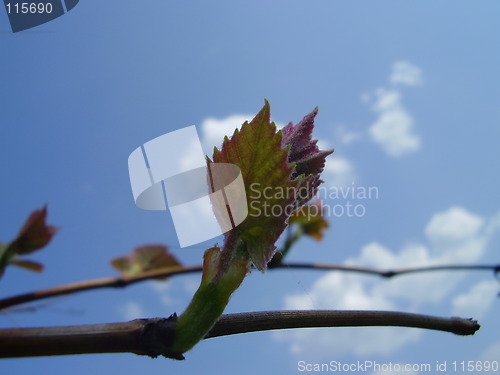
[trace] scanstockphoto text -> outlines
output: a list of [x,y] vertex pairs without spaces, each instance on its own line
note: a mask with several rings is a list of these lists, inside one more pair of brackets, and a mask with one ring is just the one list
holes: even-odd
[[[337,217],[360,218],[366,216],[366,207],[365,202],[368,200],[379,199],[379,188],[376,186],[359,186],[353,182],[349,186],[326,186],[320,185],[313,200],[319,200],[321,204],[312,206],[308,211],[308,215],[313,216],[321,214],[325,217]],[[248,198],[251,200],[249,216],[270,217],[284,216],[289,216],[295,211],[296,207],[292,204],[284,206],[281,204],[271,202],[279,202],[285,200],[290,200],[294,201],[307,199],[310,193],[310,186],[303,186],[298,188],[292,187],[272,187],[270,186],[262,187],[260,183],[254,183],[249,186],[249,193]]]
[[318,373],[333,372],[342,374],[353,373],[363,374],[374,373],[396,373],[400,374],[407,373],[440,373],[444,374],[448,373],[453,374],[480,374],[497,373],[500,369],[499,361],[477,360],[470,360],[436,361],[424,363],[405,363],[379,362],[371,360],[367,360],[350,362],[343,362],[334,360],[320,363],[316,362],[308,362],[300,359],[297,363],[297,372]]

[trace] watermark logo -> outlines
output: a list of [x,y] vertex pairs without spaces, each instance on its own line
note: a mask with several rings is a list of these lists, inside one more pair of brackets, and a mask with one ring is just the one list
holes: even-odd
[[[318,188],[314,200],[321,201],[320,205],[311,207],[306,218],[314,217],[320,214],[325,217],[333,217],[360,218],[366,216],[366,209],[365,202],[369,200],[379,199],[379,190],[377,186],[359,186],[353,182],[349,186],[332,186],[328,187],[321,184]],[[294,202],[307,200],[310,193],[310,187],[305,185],[298,188],[292,187],[285,188],[279,187],[262,186],[258,183],[254,183],[249,186],[250,206],[253,212],[250,215],[258,217],[269,217],[290,216],[295,211],[296,207],[293,203],[284,207],[280,204],[275,204],[269,203],[278,200],[290,200]],[[264,198],[263,203],[261,198]]]
[[247,199],[241,171],[237,165],[225,163],[207,163],[195,126],[190,126],[158,137],[135,149],[129,157],[128,164],[130,180],[135,203],[140,208],[148,210],[169,210],[171,214],[178,239],[181,247],[187,247],[210,239],[225,233],[239,225],[248,215]]
[[366,207],[365,203],[370,200],[379,200],[379,188],[376,186],[362,186],[358,185],[353,181],[350,185],[342,186],[320,186],[318,190],[317,196],[323,203],[322,211],[324,216],[328,217],[363,218],[366,214]]
[[32,28],[53,20],[59,17],[73,9],[78,4],[79,0],[4,0],[5,7],[12,30],[14,33]]
[[[308,201],[312,188],[308,185],[287,188],[267,186],[262,186],[257,182],[245,187],[240,168],[234,164],[224,163],[207,163],[195,125],[165,134],[147,142],[133,151],[129,156],[128,163],[131,187],[135,203],[140,208],[148,210],[169,210],[181,248],[200,243],[225,233],[236,227],[244,221],[248,215],[256,217],[290,217],[297,208],[296,202]],[[315,197],[321,204],[312,205],[306,214],[312,216],[359,218],[366,216],[365,202],[379,199],[379,191],[377,186],[358,186],[353,182],[348,186],[318,186]],[[283,206],[282,201],[294,203]]]

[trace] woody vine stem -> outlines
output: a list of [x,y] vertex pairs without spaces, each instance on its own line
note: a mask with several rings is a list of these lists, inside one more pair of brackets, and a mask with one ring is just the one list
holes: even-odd
[[[207,250],[204,255],[200,285],[184,312],[178,316],[174,313],[168,318],[138,319],[128,322],[81,326],[7,329],[0,330],[0,357],[11,357],[114,352],[128,352],[155,357],[161,355],[175,359],[184,359],[183,354],[205,338],[262,330],[307,327],[380,326],[397,326],[414,327],[446,331],[461,335],[471,335],[479,329],[477,322],[468,319],[435,317],[397,312],[363,311],[277,311],[222,315],[231,295],[241,284],[253,265],[261,271],[271,268],[285,267],[282,262],[283,257],[295,241],[304,233],[318,238],[322,229],[327,226],[321,215],[316,214],[314,220],[309,221],[313,206],[307,204],[317,192],[326,157],[334,151],[320,151],[312,135],[317,108],[296,125],[290,124],[278,131],[275,124],[270,121],[270,108],[268,101],[250,123],[246,122],[230,138],[226,137],[220,150],[214,149],[213,160],[207,159],[208,163],[226,163],[235,165],[240,169],[246,191],[248,214],[243,222],[225,234],[222,250],[216,246]],[[97,280],[9,298],[0,301],[0,309],[27,301],[89,289],[110,286],[124,286],[144,279],[182,273],[200,271],[199,267],[179,267],[173,258],[156,247],[147,255],[143,247],[135,256],[161,257],[171,267],[167,270],[148,271],[140,268],[139,275],[127,274],[134,266],[130,257],[117,259],[114,264],[124,272],[121,278]],[[0,247],[0,276],[7,265],[13,264],[34,270],[41,270],[42,266],[38,263],[20,258],[47,245],[57,228],[45,225],[46,208],[32,214],[14,241]],[[380,271],[346,266],[296,265],[294,266],[370,273],[388,277],[417,271],[413,269],[394,271]],[[275,255],[275,243],[292,220],[299,223],[300,230],[287,238],[282,252]],[[262,191],[271,190],[294,191],[294,195],[269,197],[262,194],[250,195],[249,186],[254,194],[256,186]],[[499,266],[465,266],[431,267],[426,270],[451,269],[492,269],[497,275]],[[281,215],[264,215],[260,207],[279,207]],[[216,218],[227,209],[212,202]]]
[[[26,357],[58,355],[102,353],[121,353],[126,352],[154,357],[161,355],[182,360],[180,356],[174,357],[171,349],[175,334],[173,327],[174,323],[172,317],[168,318],[137,319],[128,322],[77,326],[0,329],[0,358]],[[472,335],[480,328],[477,322],[469,319],[432,317],[426,315],[384,311],[275,311],[244,313],[222,315],[215,324],[203,338],[210,338],[241,333],[279,329],[314,327],[393,326],[420,328],[444,331],[460,335]]]

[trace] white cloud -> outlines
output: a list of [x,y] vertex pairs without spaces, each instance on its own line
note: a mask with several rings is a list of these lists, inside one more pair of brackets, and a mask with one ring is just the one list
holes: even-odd
[[200,282],[198,279],[194,278],[192,279],[186,279],[186,280],[183,284],[183,288],[187,294],[188,295],[193,295],[196,291],[197,290],[200,283]]
[[404,267],[430,265],[429,252],[428,248],[420,244],[411,244],[406,246],[397,254],[393,253],[387,248],[376,242],[372,242],[362,247],[360,255],[356,258],[347,260],[346,263],[358,264],[376,267],[382,269],[388,269]]
[[322,178],[325,182],[324,184],[326,188],[330,188],[335,186],[340,187],[350,186],[354,182],[356,178],[355,168],[353,163],[351,161],[344,157],[337,156],[334,154],[328,158],[325,165],[324,173],[322,174]]
[[390,82],[395,85],[400,84],[411,86],[416,86],[422,84],[422,76],[420,68],[406,61],[398,61],[393,64],[392,71],[390,78]]
[[[372,141],[380,145],[385,152],[390,156],[397,157],[418,151],[421,146],[421,139],[414,131],[414,122],[413,118],[402,103],[402,95],[400,91],[396,89],[389,89],[381,87],[372,93],[364,92],[360,99],[365,103],[372,106],[372,110],[378,114],[378,118],[370,127],[368,131]],[[398,61],[393,64],[392,71],[389,81],[395,86],[399,85],[416,86],[421,84],[422,80],[422,74],[419,68],[406,61]]]
[[[315,306],[319,309],[325,308],[348,309],[362,310],[371,309],[387,310],[393,308],[392,304],[382,295],[370,295],[365,284],[357,277],[352,277],[352,275],[346,275],[339,273],[332,272],[325,275],[316,281],[308,295],[294,295],[285,297],[285,307],[288,309],[311,309]],[[344,283],[347,279],[350,283]]]
[[491,235],[497,231],[500,230],[500,211],[499,211],[490,219],[486,225],[485,232],[487,235]]
[[425,233],[429,240],[437,245],[450,243],[454,246],[457,242],[461,242],[477,235],[479,231],[484,224],[485,220],[479,216],[471,213],[460,207],[453,207],[446,211],[435,214],[431,219],[425,229]]
[[129,301],[120,307],[120,310],[125,320],[131,320],[145,317],[146,315],[141,305],[138,303],[134,301]]
[[150,280],[147,284],[157,295],[158,300],[166,307],[169,308],[175,307],[183,298],[193,296],[199,285],[199,280],[195,279],[187,278],[182,280]]
[[394,90],[378,89],[375,93],[377,97],[376,101],[373,106],[373,110],[379,114],[378,118],[369,129],[369,133],[373,141],[379,144],[388,155],[395,157],[414,152],[420,149],[421,143],[420,137],[413,132],[413,119],[411,116],[401,104],[401,94]]
[[363,92],[360,96],[360,100],[365,104],[369,104],[372,100],[372,94],[369,92]]
[[192,169],[200,167],[200,163],[202,166],[204,162],[203,154],[200,155],[200,147],[199,140],[195,138],[191,138],[186,142],[185,147],[182,158],[179,162],[180,166],[180,171],[188,171]]
[[[377,354],[387,355],[408,343],[418,340],[421,333],[413,329],[404,329],[392,327],[364,327],[362,328],[302,329],[285,333],[277,332],[273,335],[277,340],[291,342],[291,352],[298,355],[307,354],[308,358],[327,358],[332,352],[339,356],[344,354],[353,353],[361,357]],[[394,310],[395,306],[382,294],[375,292],[357,276],[338,273],[328,273],[319,279],[313,286],[310,292],[306,294],[289,296],[285,298],[285,309],[311,309],[313,302],[316,309],[343,309],[366,310]],[[381,341],[385,345],[380,345]]]
[[[364,277],[354,274],[331,272],[319,278],[308,292],[286,296],[284,300],[285,309],[355,309],[420,311],[424,307],[430,304],[441,304],[445,308],[476,317],[485,314],[492,304],[487,298],[495,298],[498,287],[496,281],[481,283],[474,286],[467,292],[456,297],[451,305],[444,305],[460,280],[464,277],[464,273],[437,272],[400,276],[387,280]],[[460,207],[453,207],[446,211],[433,215],[425,229],[430,244],[420,243],[410,243],[404,246],[398,251],[393,251],[376,242],[372,242],[364,246],[358,256],[347,259],[344,264],[372,267],[383,270],[441,264],[457,264],[478,261],[485,254],[492,232],[488,230],[496,216],[488,221]],[[389,354],[412,342],[418,341],[422,331],[411,329],[385,328],[371,328],[343,329],[299,330],[285,336],[291,345],[292,353],[326,358],[332,352],[356,354],[361,357],[376,354]],[[460,246],[447,246],[456,240],[456,230],[460,230],[461,242]],[[277,339],[284,338],[284,334],[276,334]]]
[[489,220],[487,225],[485,225],[485,219],[471,213],[460,207],[453,207],[446,211],[435,214],[425,228],[425,233],[436,252],[440,252],[443,261],[451,261],[472,262],[478,259],[482,256],[487,241],[494,231],[490,229],[495,218]]
[[[231,137],[236,129],[239,129],[245,121],[250,121],[256,116],[245,114],[236,114],[220,119],[210,117],[203,120],[200,127],[202,132],[201,136],[202,146],[205,153],[210,156],[212,155],[214,146],[220,148],[223,142],[225,136]],[[276,122],[277,129],[282,129],[283,124]]]
[[171,288],[171,283],[168,282],[164,280],[149,280],[147,284],[153,290],[158,293],[164,293],[170,290]]
[[[370,243],[362,248],[360,256],[346,261],[351,264],[356,264],[383,269],[450,264],[462,264],[476,262],[481,259],[486,252],[489,241],[493,232],[488,232],[486,220],[460,207],[453,207],[445,211],[434,214],[425,228],[425,234],[429,244],[413,243],[405,245],[399,252],[395,253],[377,243]],[[383,294],[408,303],[410,307],[416,309],[426,303],[437,304],[454,289],[458,282],[464,277],[463,273],[434,272],[417,279],[409,276],[399,277],[377,286]],[[457,242],[457,230],[462,234]],[[491,218],[488,223],[495,219]]]
[[[407,308],[411,310],[415,310],[425,303],[437,303],[452,289],[456,282],[457,275],[450,276],[443,273],[432,273],[418,279],[410,276],[403,276],[374,284],[372,288],[372,294],[380,294],[400,303],[404,303]],[[422,266],[427,266],[439,263],[432,255],[433,250],[422,244],[415,243],[404,246],[399,252],[394,252],[373,241],[362,248],[361,253],[358,257],[348,259],[345,263],[353,265],[359,265],[367,267],[373,267],[384,270],[389,269],[408,268]]]
[[500,341],[497,341],[491,345],[479,356],[478,360],[487,361],[497,361],[500,357]]
[[327,150],[332,149],[332,147],[329,142],[329,141],[323,138],[318,138],[317,141],[317,145],[320,150]]
[[342,124],[337,126],[335,132],[336,137],[340,140],[341,143],[348,145],[352,143],[361,139],[362,139],[363,135],[362,133],[358,132],[351,131],[344,125]]
[[407,366],[413,366],[417,368],[420,366],[424,366],[427,364],[416,364],[418,363],[410,364],[412,363],[396,364],[392,363],[392,367],[385,371],[377,371],[373,372],[373,375],[417,375],[421,373],[418,371],[413,370],[409,370],[408,371]]
[[220,149],[225,135],[226,136],[231,137],[236,129],[241,127],[241,126],[245,121],[249,121],[255,116],[240,114],[235,114],[222,119],[211,118],[207,118],[202,121],[201,126],[203,151],[210,156],[212,155],[214,146]]
[[476,284],[466,292],[454,298],[452,302],[453,308],[453,314],[457,316],[472,317],[475,319],[480,319],[485,316],[485,315],[491,306],[494,300],[496,300],[499,288],[499,283],[495,280],[485,280]]
[[[302,355],[306,353],[308,357],[317,358],[327,358],[333,351],[337,355],[354,354],[360,357],[364,357],[377,354],[387,355],[394,352],[400,347],[412,342],[417,341],[421,334],[419,330],[390,327],[366,327],[361,328],[341,328],[310,330],[296,330],[285,335],[279,332],[274,335],[279,340],[291,341],[291,350],[293,354]],[[318,279],[307,294],[298,294],[285,297],[285,309],[313,309],[382,310],[395,310],[396,306],[390,298],[384,294],[384,290],[375,286],[374,279],[365,280],[357,275],[342,273],[331,272]],[[372,244],[372,250],[376,250],[377,245]],[[388,254],[382,254],[386,259]],[[380,345],[381,341],[385,345]],[[382,248],[378,249],[385,252]]]
[[399,91],[393,90],[389,90],[382,88],[375,90],[376,100],[372,107],[373,111],[382,112],[387,111],[401,106],[401,95]]

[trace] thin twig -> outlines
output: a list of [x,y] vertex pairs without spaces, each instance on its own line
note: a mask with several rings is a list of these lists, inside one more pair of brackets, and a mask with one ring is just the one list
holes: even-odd
[[139,275],[131,276],[124,276],[100,278],[71,283],[49,288],[18,295],[6,298],[0,300],[0,310],[13,306],[42,299],[70,294],[88,290],[104,288],[121,288],[131,285],[135,283],[160,277],[165,277],[188,273],[201,272],[202,266],[184,267],[180,266],[178,267],[170,267],[167,269],[161,269],[144,272]]
[[315,264],[305,263],[293,263],[289,264],[281,264],[275,268],[285,268],[315,269],[320,270],[332,270],[370,274],[387,278],[413,273],[444,271],[492,271],[495,273],[500,272],[500,265],[476,265],[472,264],[456,265],[445,265],[427,266],[403,268],[390,270],[385,270],[363,267],[349,266],[330,264],[323,264],[319,263]]
[[[176,317],[173,314],[170,318],[138,319],[123,323],[54,327],[0,329],[0,358],[78,354],[127,352],[154,357],[161,355],[182,360],[182,355],[171,353],[169,347],[172,341]],[[444,331],[460,335],[473,335],[479,328],[477,322],[469,319],[436,317],[425,315],[398,312],[380,311],[348,311],[315,310],[311,311],[270,311],[229,314],[222,316],[205,338],[209,338],[251,332],[281,329],[315,327],[393,326],[419,328]]]
[[[152,279],[171,276],[188,273],[201,272],[202,266],[195,266],[187,267],[179,266],[166,269],[160,269],[145,272],[135,276],[123,276],[102,278],[72,283],[18,295],[2,299],[0,299],[0,310],[16,305],[42,299],[74,293],[92,289],[124,287],[139,282]],[[421,267],[408,268],[389,270],[380,270],[371,268],[331,264],[288,263],[271,266],[269,270],[294,268],[299,269],[324,270],[361,273],[388,278],[401,275],[413,273],[443,271],[465,271],[471,270],[500,272],[500,265],[445,265]]]

